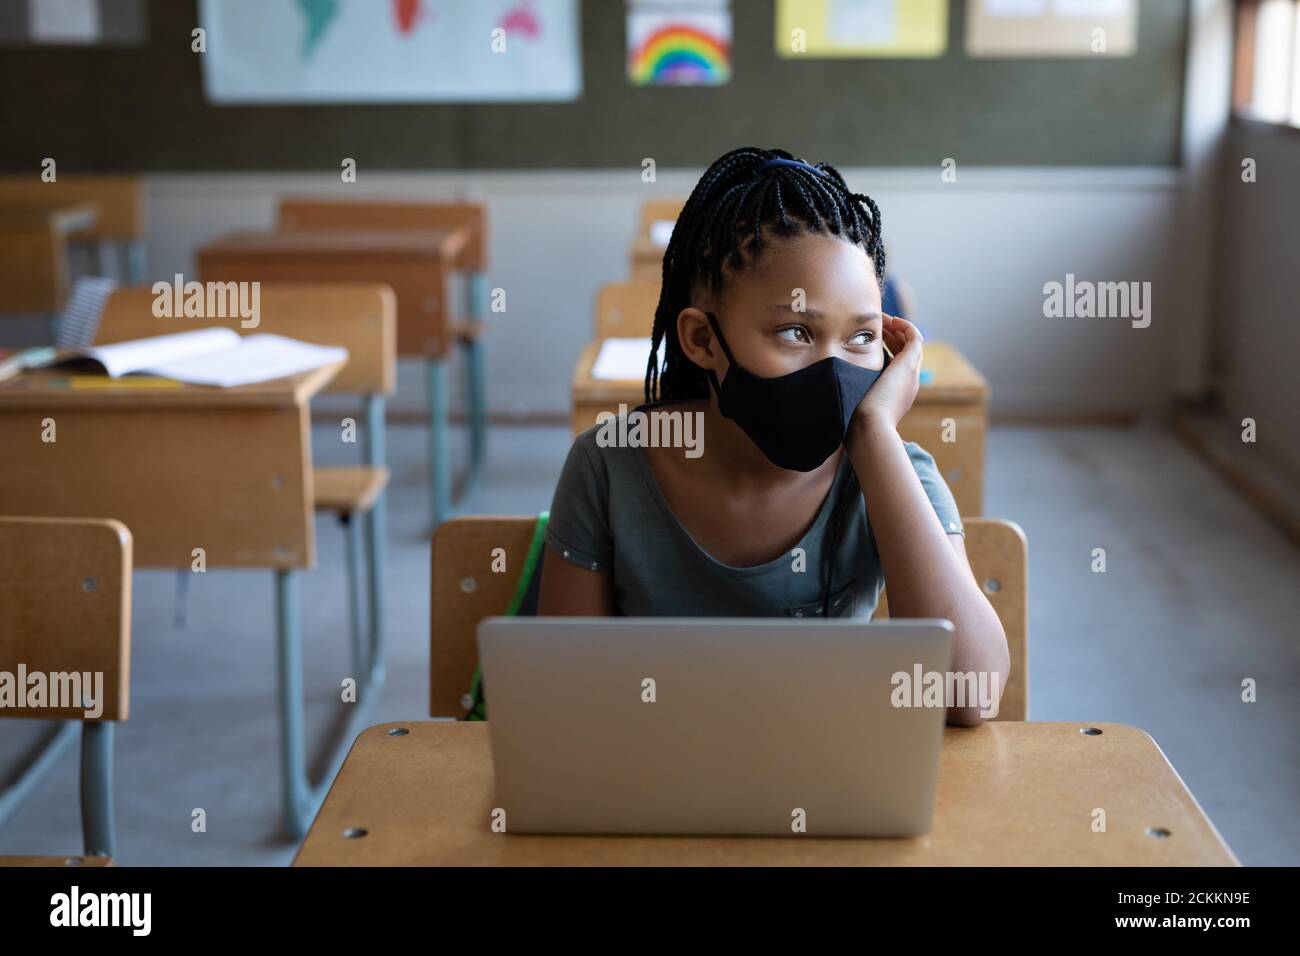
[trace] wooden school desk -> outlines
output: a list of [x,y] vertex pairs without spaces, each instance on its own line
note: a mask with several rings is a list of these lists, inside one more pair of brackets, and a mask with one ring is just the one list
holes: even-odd
[[[953,346],[942,342],[925,343],[922,382],[915,402],[898,429],[905,440],[916,442],[932,455],[953,493],[961,514],[971,516],[983,514],[982,498],[989,389],[987,381]],[[602,411],[618,412],[621,403],[630,409],[644,401],[644,380],[604,380],[592,378],[592,370],[600,349],[600,340],[588,344],[581,352],[571,380],[572,406],[571,424],[575,435],[597,423]],[[951,433],[956,440],[944,442],[945,422],[950,419],[954,426]]]
[[0,203],[0,316],[9,313],[42,313],[54,320],[63,307],[70,285],[67,244],[70,235],[94,223],[98,214],[97,204],[88,201],[39,203],[30,201],[19,203]]
[[637,233],[631,245],[630,266],[630,275],[633,280],[646,279],[658,282],[662,277],[662,262],[667,243],[660,244],[653,239],[656,223],[662,222],[673,223],[679,216],[685,203],[685,198],[667,198],[644,201],[639,211]]
[[[461,332],[451,310],[451,278],[462,252],[475,236],[469,228],[419,229],[341,229],[335,228],[269,232],[242,232],[228,235],[203,246],[196,252],[202,281],[325,282],[380,282],[392,287],[397,297],[397,355],[423,357],[426,361],[430,402],[430,494],[435,527],[451,511],[451,483],[445,365]],[[477,473],[479,446],[476,442],[471,482]]]
[[[146,227],[144,195],[141,179],[131,176],[109,175],[61,175],[53,182],[43,182],[37,174],[0,176],[0,205],[24,203],[57,204],[93,203],[98,210],[94,221],[77,226],[68,237],[71,242],[90,244],[96,247],[98,275],[122,277],[131,282],[142,282],[144,270],[144,242]],[[110,261],[116,250],[123,261],[115,269]]]
[[[1121,724],[991,722],[975,728],[947,728],[941,759],[934,825],[929,835],[904,839],[787,837],[527,836],[491,832],[493,789],[488,725],[483,722],[413,721],[375,725],[358,736],[295,860],[295,865],[742,865],[1239,865],[1236,859],[1153,740],[1141,730]],[[1094,808],[1106,810],[1106,832],[1093,832]]]
[[[207,388],[156,380],[69,377],[65,370],[28,371],[0,385],[0,444],[6,458],[0,470],[0,499],[8,515],[53,516],[101,515],[122,521],[133,533],[135,566],[191,570],[201,547],[207,568],[266,568],[274,571],[281,731],[282,807],[286,831],[294,838],[301,837],[320,799],[308,782],[303,731],[298,572],[315,564],[309,402],[343,367],[338,363],[288,378],[227,389]],[[371,697],[368,675],[358,675],[357,712]]]

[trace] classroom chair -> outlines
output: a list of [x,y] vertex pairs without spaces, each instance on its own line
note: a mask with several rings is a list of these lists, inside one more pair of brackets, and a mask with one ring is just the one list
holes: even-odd
[[[353,669],[358,678],[367,673],[374,684],[383,678],[384,617],[383,576],[386,534],[385,492],[390,476],[386,463],[385,408],[396,382],[396,306],[392,290],[384,285],[266,284],[261,285],[259,324],[243,329],[240,318],[160,318],[153,315],[154,294],[149,287],[119,288],[107,299],[94,340],[98,345],[216,325],[224,325],[242,334],[272,333],[322,345],[342,346],[348,350],[348,361],[324,391],[364,397],[363,466],[313,467],[315,510],[334,514],[345,531]],[[362,520],[366,519],[366,603],[369,613],[369,648],[363,640],[361,566]]]
[[[436,717],[461,716],[468,709],[472,680],[477,662],[476,627],[483,618],[504,613],[518,585],[518,575],[533,542],[536,517],[464,516],[447,521],[437,530],[432,543],[430,662],[430,714]],[[1010,650],[1011,670],[996,720],[1023,721],[1028,715],[1027,568],[1027,544],[1022,530],[1013,522],[988,518],[965,518],[966,548],[974,575],[1003,623]],[[493,573],[494,549],[504,549],[507,573]],[[875,618],[887,617],[887,605],[883,594]]]
[[[464,202],[333,201],[290,197],[279,202],[276,227],[285,232],[342,229],[374,230],[431,229],[468,229],[470,238],[452,267],[466,275],[465,317],[450,317],[448,329],[464,355],[470,431],[470,452],[465,494],[479,483],[486,454],[486,370],[483,344],[484,322],[488,314],[487,257],[487,225],[485,208],[480,204]],[[426,398],[428,405],[432,508],[435,527],[451,508],[450,447],[447,408],[446,364],[442,356],[428,356],[426,363]]]
[[[128,719],[132,556],[132,535],[124,524],[111,519],[0,517],[0,668],[16,676],[21,664],[28,675],[43,672],[52,691],[54,674],[102,674],[101,699],[95,702],[96,716],[86,716],[85,699],[70,707],[29,706],[0,708],[0,717],[61,720],[61,727],[0,794],[0,823],[4,822],[56,764],[81,729],[81,814],[85,856],[111,858],[116,852],[112,785],[114,723]],[[80,863],[77,857],[0,858],[0,865]]]
[[650,239],[653,225],[658,221],[665,221],[674,222],[679,216],[687,200],[678,198],[648,200],[643,203],[640,209],[638,228],[638,237]]
[[[644,202],[640,210],[637,236],[633,243],[632,264],[632,281],[629,285],[641,282],[654,282],[657,302],[659,276],[664,248],[651,242],[651,231],[655,221],[676,221],[686,201],[679,199],[660,199]],[[882,308],[885,313],[915,321],[915,296],[908,284],[896,275],[886,275],[882,296]],[[628,333],[606,333],[610,335],[620,335]]]
[[67,300],[71,279],[66,238],[73,227],[93,215],[93,207],[75,206],[56,208],[34,205],[0,206],[0,322],[8,315],[39,315],[46,320],[48,345],[55,345],[59,332],[59,315]]
[[616,337],[651,337],[660,291],[659,281],[633,280],[606,284],[597,291],[595,309],[595,330],[597,339]]
[[[13,175],[0,177],[0,205],[27,203],[93,203],[95,207],[94,222],[70,232],[67,238],[70,242],[95,246],[97,257],[97,270],[100,275],[123,278],[130,282],[143,282],[146,221],[142,182],[137,177],[106,175],[69,175],[61,172],[54,182],[43,182],[38,175]],[[119,261],[115,266],[112,260],[115,254]]]

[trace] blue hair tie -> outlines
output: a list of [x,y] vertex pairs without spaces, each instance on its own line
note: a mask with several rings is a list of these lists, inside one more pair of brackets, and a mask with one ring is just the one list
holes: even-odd
[[804,161],[791,159],[779,158],[774,158],[763,163],[756,169],[756,173],[760,173],[770,168],[780,166],[798,168],[809,171],[819,176],[826,175],[822,171]]

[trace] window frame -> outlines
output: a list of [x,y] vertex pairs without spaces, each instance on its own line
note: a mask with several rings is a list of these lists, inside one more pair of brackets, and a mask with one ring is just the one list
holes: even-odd
[[1254,100],[1255,36],[1261,0],[1235,0],[1231,102],[1232,119],[1236,123],[1260,129],[1291,131],[1300,135],[1300,104],[1295,101],[1300,89],[1300,31],[1300,0],[1288,0],[1293,8],[1289,69],[1287,79],[1287,117],[1282,119],[1265,118],[1251,108]]

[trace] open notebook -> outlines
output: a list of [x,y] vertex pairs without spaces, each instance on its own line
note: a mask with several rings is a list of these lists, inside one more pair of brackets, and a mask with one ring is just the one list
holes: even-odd
[[[631,338],[622,338],[612,337],[602,340],[601,346],[592,368],[592,378],[597,380],[638,381],[645,379],[651,344],[651,337]],[[661,362],[663,357],[663,342],[660,343],[659,357]]]
[[340,347],[322,346],[268,333],[243,337],[229,328],[214,327],[73,350],[59,350],[58,361],[96,361],[111,378],[140,373],[200,385],[232,387],[282,378],[347,359],[347,350]]

